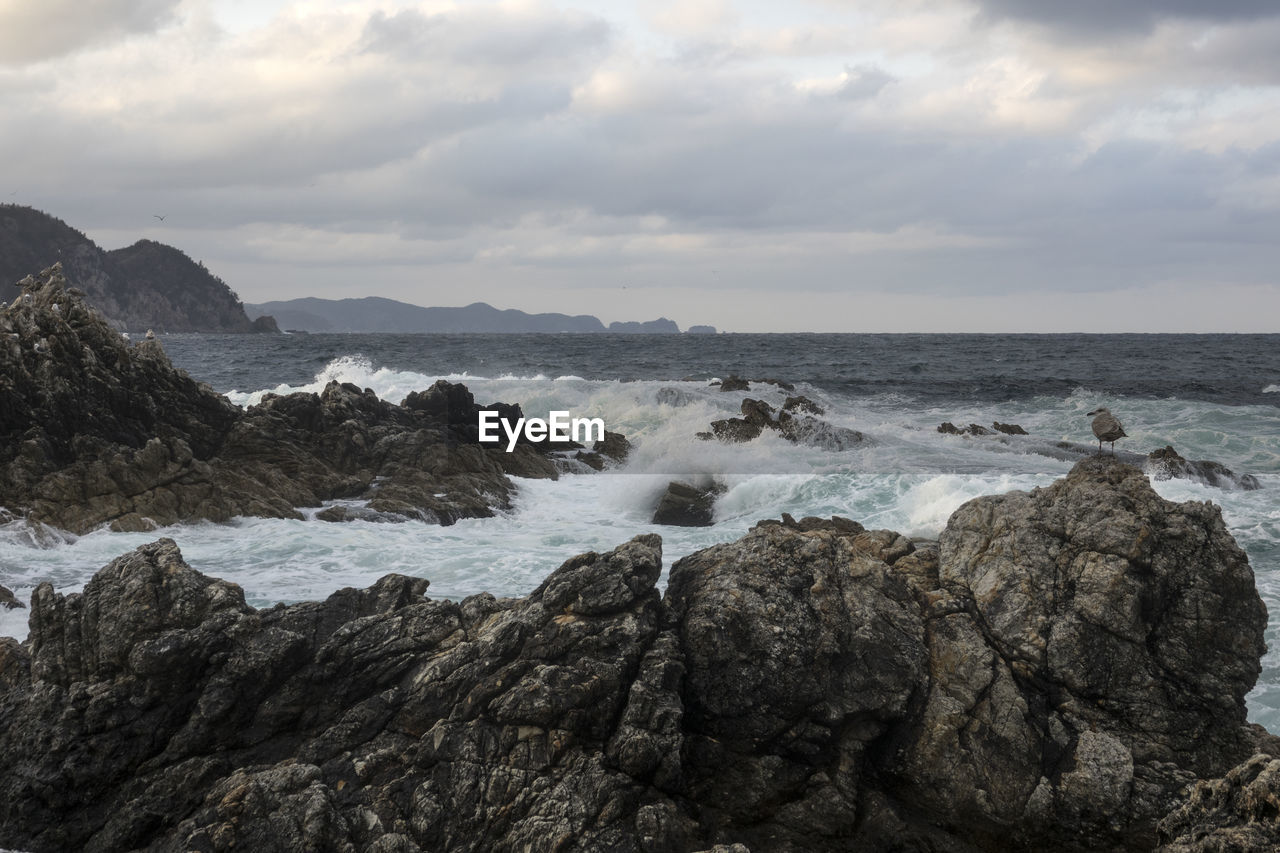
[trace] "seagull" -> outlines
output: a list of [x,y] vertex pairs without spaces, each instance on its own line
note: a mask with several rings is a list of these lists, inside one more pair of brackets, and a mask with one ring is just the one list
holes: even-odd
[[1092,422],[1092,431],[1099,440],[1099,453],[1102,453],[1102,443],[1106,441],[1111,443],[1113,455],[1114,455],[1114,441],[1122,437],[1128,437],[1121,424],[1106,407],[1101,407],[1088,413],[1087,416],[1094,418]]
[[157,215],[153,214],[153,217],[163,222],[164,221],[166,217],[161,215]]

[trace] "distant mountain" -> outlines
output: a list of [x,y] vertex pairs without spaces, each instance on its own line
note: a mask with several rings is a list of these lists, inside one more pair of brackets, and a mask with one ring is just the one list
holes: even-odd
[[88,301],[115,325],[125,330],[142,331],[241,333],[278,330],[270,319],[253,321],[246,315],[243,305],[227,284],[178,249],[147,239],[125,248],[105,252],[84,234],[55,217],[26,206],[0,205],[0,288],[61,261],[67,281],[84,292]]
[[309,297],[290,300],[244,305],[250,317],[270,313],[282,328],[313,332],[468,333],[546,333],[567,332],[590,333],[606,332],[679,333],[679,327],[667,318],[641,323],[612,323],[608,328],[595,316],[552,313],[531,314],[515,309],[502,310],[481,302],[462,307],[425,307],[380,297],[351,298],[336,300]]

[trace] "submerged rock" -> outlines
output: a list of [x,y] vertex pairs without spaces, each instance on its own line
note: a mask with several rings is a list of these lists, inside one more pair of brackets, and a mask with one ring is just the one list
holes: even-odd
[[[380,400],[371,390],[332,381],[320,394],[266,395],[260,404],[243,411],[171,364],[157,339],[131,346],[72,290],[67,290],[59,266],[24,280],[22,296],[0,311],[0,327],[13,330],[0,347],[0,490],[7,509],[29,520],[81,534],[106,523],[117,530],[144,530],[189,520],[223,521],[238,515],[299,518],[297,507],[313,507],[337,499],[362,499],[371,512],[449,524],[460,518],[487,516],[508,505],[514,487],[508,476],[555,478],[561,470],[551,446],[522,443],[510,454],[502,446],[478,444],[477,415],[487,408],[509,418],[520,417],[520,407],[500,403],[481,408],[464,386],[441,381],[397,405]],[[336,509],[327,518],[351,516]]]
[[68,849],[597,850],[1151,850],[1159,839],[1273,839],[1274,761],[1250,755],[1275,752],[1276,739],[1245,723],[1244,697],[1258,675],[1266,615],[1249,566],[1212,504],[1163,501],[1136,468],[1099,456],[1047,488],[976,499],[958,509],[936,545],[838,518],[765,521],[739,540],[693,553],[671,566],[665,597],[659,597],[660,541],[651,535],[567,561],[527,597],[513,601],[478,594],[459,603],[426,599],[427,582],[397,575],[314,602],[254,610],[236,586],[189,569],[171,541],[161,540],[113,561],[76,595],[36,589],[28,643],[0,642],[0,845],[35,851]]

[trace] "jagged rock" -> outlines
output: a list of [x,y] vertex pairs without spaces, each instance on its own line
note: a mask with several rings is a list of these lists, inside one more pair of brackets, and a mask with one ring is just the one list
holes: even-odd
[[724,490],[715,486],[701,488],[685,483],[672,481],[660,498],[651,521],[656,524],[691,527],[713,525],[714,503],[716,496]]
[[23,609],[27,606],[21,600],[17,599],[13,592],[5,586],[0,585],[0,607],[7,609]]
[[786,411],[806,413],[819,416],[825,414],[825,410],[820,406],[806,396],[802,395],[796,396],[788,396],[783,404],[782,409]]
[[1280,848],[1280,759],[1268,754],[1256,754],[1220,779],[1199,782],[1186,802],[1163,819],[1159,826],[1161,844],[1158,853],[1271,853]]
[[970,435],[977,436],[992,435],[993,431],[980,425],[971,423],[968,427],[963,428],[959,428],[950,422],[944,422],[936,428],[939,433],[954,435]]
[[723,392],[736,391],[746,391],[751,389],[748,380],[731,374],[730,376],[722,380],[719,384],[719,390]]
[[[670,750],[680,673],[668,660],[659,625],[660,542],[644,535],[607,554],[584,554],[565,563],[528,597],[517,602],[478,595],[459,603],[424,599],[425,581],[391,575],[364,591],[342,590],[325,601],[254,611],[233,584],[212,580],[185,566],[171,540],[145,546],[102,569],[81,594],[62,596],[45,584],[36,591],[28,658],[0,664],[0,685],[29,667],[31,680],[0,693],[0,749],[7,759],[0,771],[0,843],[29,849],[131,849],[157,844],[166,849],[547,849],[549,839],[573,839],[584,849],[638,849],[644,832],[663,849],[678,849],[693,822],[667,798],[618,767],[660,775],[664,760],[678,770],[679,750]],[[77,713],[91,694],[92,711]]]
[[28,643],[0,642],[0,846],[36,851],[72,849],[590,850],[665,851],[714,849],[1016,851],[1151,850],[1161,837],[1187,851],[1274,840],[1277,766],[1270,757],[1245,761],[1259,749],[1280,755],[1275,739],[1246,724],[1244,698],[1259,673],[1266,616],[1247,562],[1212,504],[1164,502],[1138,470],[1106,456],[1084,460],[1051,487],[972,500],[956,511],[936,546],[839,518],[762,522],[743,538],[688,555],[671,566],[665,597],[659,599],[660,541],[643,535],[610,552],[572,557],[523,600],[473,596],[459,603],[427,599],[427,582],[392,574],[366,590],[342,590],[325,601],[254,610],[237,587],[186,567],[172,541],[161,540],[111,562],[77,595],[35,590]]
[[601,470],[611,463],[620,463],[625,461],[631,452],[632,444],[621,434],[606,430],[603,439],[595,441],[591,452],[580,452],[575,455],[576,459],[583,462],[596,470]]
[[1221,488],[1239,488],[1243,490],[1259,490],[1262,484],[1251,474],[1238,475],[1220,463],[1208,460],[1191,461],[1183,458],[1171,445],[1151,452],[1148,456],[1150,463],[1145,467],[1157,481],[1178,478],[1193,479]]
[[766,429],[775,431],[791,442],[809,445],[830,450],[845,450],[860,444],[865,440],[865,436],[857,431],[837,426],[807,415],[795,415],[786,408],[779,412],[763,401],[745,397],[740,406],[743,417],[712,421],[710,435],[699,433],[700,438],[714,437],[726,442],[739,443],[753,440],[761,435]]
[[752,380],[750,380],[758,383],[771,384],[785,391],[790,392],[795,390],[794,384],[777,378],[768,377]]
[[1017,424],[1003,423],[996,421],[992,425],[993,429],[998,432],[1010,435],[1026,435],[1028,434],[1023,427]]
[[[301,518],[298,509],[341,498],[363,498],[372,512],[449,524],[463,517],[483,517],[509,505],[513,476],[555,478],[561,469],[551,451],[581,446],[520,443],[511,454],[503,446],[478,444],[478,412],[488,408],[511,420],[521,416],[520,407],[500,403],[481,408],[464,386],[441,381],[425,391],[410,394],[401,407],[381,400],[370,390],[333,382],[318,394],[269,395],[245,412],[171,365],[158,339],[131,346],[73,291],[67,290],[59,266],[24,280],[22,295],[0,311],[0,327],[13,330],[0,344],[0,486],[8,511],[78,534],[106,524],[118,530],[144,530],[188,520],[224,521],[238,515]],[[610,452],[619,452],[626,439],[605,437]]]

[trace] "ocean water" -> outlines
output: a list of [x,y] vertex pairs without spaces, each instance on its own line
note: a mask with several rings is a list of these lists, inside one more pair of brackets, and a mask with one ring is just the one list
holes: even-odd
[[[0,581],[25,598],[40,581],[74,592],[113,557],[163,534],[176,539],[191,566],[241,585],[255,606],[322,597],[344,586],[366,586],[389,571],[429,578],[431,596],[457,598],[481,591],[510,596],[527,593],[564,559],[586,550],[606,550],[642,532],[662,535],[665,563],[715,543],[734,540],[763,517],[839,514],[914,536],[936,536],[954,510],[971,497],[1048,484],[1068,471],[1073,461],[1036,453],[1057,441],[1092,442],[1086,412],[1105,404],[1122,420],[1129,435],[1118,446],[1143,453],[1170,443],[1189,459],[1212,459],[1260,479],[1261,491],[1227,491],[1177,479],[1153,484],[1169,500],[1208,500],[1220,505],[1231,532],[1248,554],[1271,616],[1263,674],[1249,699],[1251,718],[1280,733],[1280,335],[1238,335],[735,335],[699,336],[590,335],[298,335],[233,337],[177,335],[161,339],[174,362],[243,406],[269,392],[318,391],[332,378],[370,388],[393,403],[441,378],[465,382],[480,402],[519,402],[529,416],[555,409],[601,419],[637,445],[624,468],[552,481],[520,480],[514,509],[493,519],[465,520],[452,526],[243,519],[224,525],[182,525],[140,535],[97,531],[77,537],[47,529],[36,535],[18,523],[0,527]],[[723,445],[694,438],[712,420],[736,414],[742,393],[721,393],[708,382],[730,374],[786,379],[827,410],[827,421],[863,432],[871,441],[841,452],[798,446],[768,435],[746,445]],[[710,528],[659,528],[648,522],[657,497],[672,478],[721,481],[727,487]],[[960,425],[1017,422],[1032,435],[997,440],[940,435],[935,429],[944,420]],[[0,612],[0,634],[26,636],[25,611]],[[788,392],[756,383],[749,395],[779,405]]]

